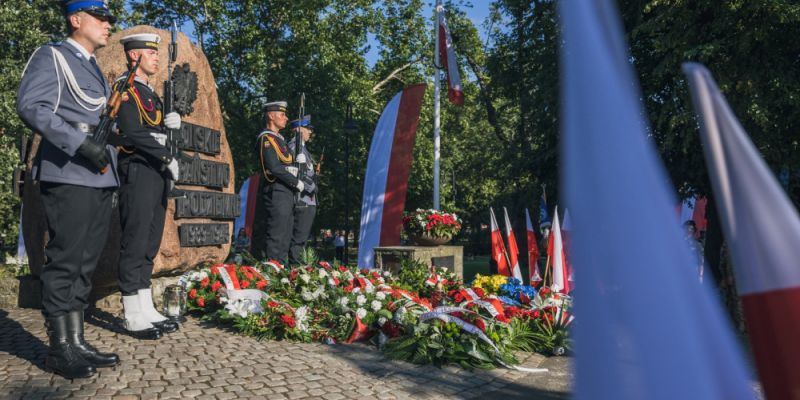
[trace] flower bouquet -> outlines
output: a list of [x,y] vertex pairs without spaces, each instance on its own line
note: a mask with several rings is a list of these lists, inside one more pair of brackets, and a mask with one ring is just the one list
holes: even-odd
[[452,213],[447,213],[430,209],[429,210],[417,209],[417,210],[406,214],[403,219],[404,229],[410,238],[420,245],[440,245],[448,242],[461,230],[461,223],[456,214]]

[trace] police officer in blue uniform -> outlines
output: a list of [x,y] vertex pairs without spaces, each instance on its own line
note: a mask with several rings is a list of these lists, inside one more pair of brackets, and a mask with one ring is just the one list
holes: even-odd
[[[177,180],[179,176],[178,163],[165,146],[167,137],[165,129],[180,129],[181,122],[180,115],[174,112],[163,115],[161,99],[157,96],[149,80],[158,70],[159,58],[158,49],[160,35],[143,32],[121,38],[128,64],[140,59],[133,85],[123,94],[117,120],[120,133],[114,141],[119,150],[119,173],[121,181],[119,202],[122,232],[118,272],[124,312],[124,329],[133,337],[152,340],[159,339],[163,333],[175,332],[179,326],[160,314],[154,307],[151,292],[151,277],[155,258],[160,247],[164,227],[167,202],[167,178]],[[128,78],[126,73],[117,79],[117,84]]]
[[285,265],[287,260],[293,227],[293,211],[295,200],[295,194],[304,190],[305,186],[304,182],[298,178],[298,168],[293,165],[294,157],[283,136],[278,132],[286,126],[288,119],[285,115],[287,104],[284,100],[265,104],[266,128],[258,137],[256,145],[265,182],[262,192],[263,203],[267,213],[266,236],[266,255],[268,259],[274,259]]
[[[83,328],[84,312],[88,305],[92,276],[108,236],[112,206],[112,194],[120,182],[116,172],[116,151],[110,146],[103,147],[90,138],[98,123],[111,91],[95,61],[94,52],[107,44],[110,29],[115,20],[104,1],[70,0],[62,3],[69,34],[65,41],[42,46],[33,53],[23,74],[17,97],[17,111],[22,120],[43,137],[32,170],[33,180],[38,181],[49,231],[49,240],[45,247],[46,262],[41,273],[43,310],[49,338],[49,350],[45,363],[46,368],[69,379],[93,376],[97,367],[111,367],[120,363],[117,354],[99,352],[84,340]],[[109,165],[101,170],[95,165]]]
[[301,137],[300,153],[294,156],[296,163],[300,165],[299,172],[300,180],[304,182],[305,187],[295,205],[293,216],[293,224],[289,255],[289,264],[301,264],[303,251],[309,238],[316,213],[317,205],[317,176],[314,169],[315,162],[305,144],[310,140],[314,128],[311,122],[311,115],[306,115],[302,119],[290,122],[289,126],[294,134],[287,145],[294,154],[297,132]]

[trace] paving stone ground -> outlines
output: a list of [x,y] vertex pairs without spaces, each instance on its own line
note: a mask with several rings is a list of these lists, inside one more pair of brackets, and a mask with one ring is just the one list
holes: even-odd
[[439,368],[389,360],[369,345],[331,345],[265,341],[240,336],[190,317],[179,331],[157,341],[140,341],[123,334],[116,326],[118,319],[102,310],[87,317],[86,339],[102,351],[116,351],[123,361],[115,369],[102,369],[92,378],[70,381],[43,370],[47,349],[43,318],[38,310],[22,309],[0,309],[0,399],[59,399],[64,398],[121,399],[294,399],[319,398],[328,400],[373,398],[384,399],[433,399],[446,398],[475,399],[565,399],[569,397],[573,376],[571,359],[562,357],[546,357],[536,354],[524,354],[521,366],[533,368],[548,368],[550,372],[535,374],[506,369],[470,372],[457,367]]

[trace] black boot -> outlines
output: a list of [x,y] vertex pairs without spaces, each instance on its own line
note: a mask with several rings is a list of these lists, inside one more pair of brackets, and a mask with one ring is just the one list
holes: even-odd
[[84,338],[84,311],[71,311],[67,316],[68,340],[77,350],[81,355],[86,360],[95,367],[99,368],[106,367],[112,367],[119,364],[119,357],[113,353],[101,353],[94,347],[86,342]]
[[68,379],[83,378],[87,378],[92,376],[96,373],[96,369],[85,359],[81,355],[77,348],[70,343],[68,339],[68,315],[63,315],[56,317],[51,317],[46,319],[47,331],[49,338],[50,349],[45,362],[45,368]]

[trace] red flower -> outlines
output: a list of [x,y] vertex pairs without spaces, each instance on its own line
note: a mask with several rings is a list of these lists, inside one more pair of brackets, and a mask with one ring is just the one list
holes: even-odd
[[524,304],[530,304],[531,300],[529,296],[528,296],[524,293],[520,293],[520,301]]
[[482,319],[481,320],[480,318],[475,321],[475,326],[477,326],[481,331],[485,332],[486,328],[485,324]]
[[215,275],[218,275],[219,273],[219,266],[215,266],[211,268],[210,272]]
[[201,297],[197,298],[197,305],[201,307],[204,307],[205,305],[205,298]]
[[291,271],[289,277],[290,281],[294,281],[296,278],[298,274],[298,271],[295,269]]
[[463,313],[461,312],[454,312],[451,314],[453,317],[462,318],[463,318]]
[[197,290],[192,288],[188,294],[189,299],[195,299],[197,296]]
[[337,287],[340,283],[340,280],[335,278],[333,278],[334,283]]
[[350,284],[344,288],[344,291],[348,293],[352,292],[352,291],[354,287],[352,283]]
[[320,261],[319,264],[321,266],[327,270],[331,271],[331,264],[326,261]]
[[363,268],[365,269],[361,269],[360,272],[363,275],[365,275],[369,274],[369,269]]
[[250,287],[250,281],[246,280],[242,280],[240,283],[241,288],[246,289]]
[[288,327],[289,328],[294,328],[296,325],[295,319],[292,316],[282,315],[281,314],[280,318],[284,325]]
[[511,321],[504,315],[502,314],[498,314],[496,318],[499,322],[508,323]]
[[268,307],[271,308],[276,308],[280,306],[280,304],[274,301],[269,301],[267,304]]
[[545,296],[551,293],[551,289],[547,287],[543,287],[539,292],[540,296]]
[[267,281],[263,280],[259,280],[256,284],[256,288],[260,290],[262,290],[266,287],[267,283]]
[[339,266],[339,268],[338,268],[341,273],[342,271],[342,273],[347,271],[347,268],[344,266]]
[[475,293],[476,294],[480,297],[482,298],[485,296],[485,292],[482,288],[474,287],[472,288]]
[[372,271],[371,275],[375,278],[376,278],[376,279],[380,277],[380,274],[376,271]]
[[206,288],[208,287],[209,282],[209,278],[204,278],[200,283],[201,287]]
[[212,284],[211,288],[213,292],[217,292],[222,285],[220,281],[216,281]]
[[535,319],[540,317],[541,316],[541,312],[538,310],[534,310],[532,313],[532,317],[535,318]]

